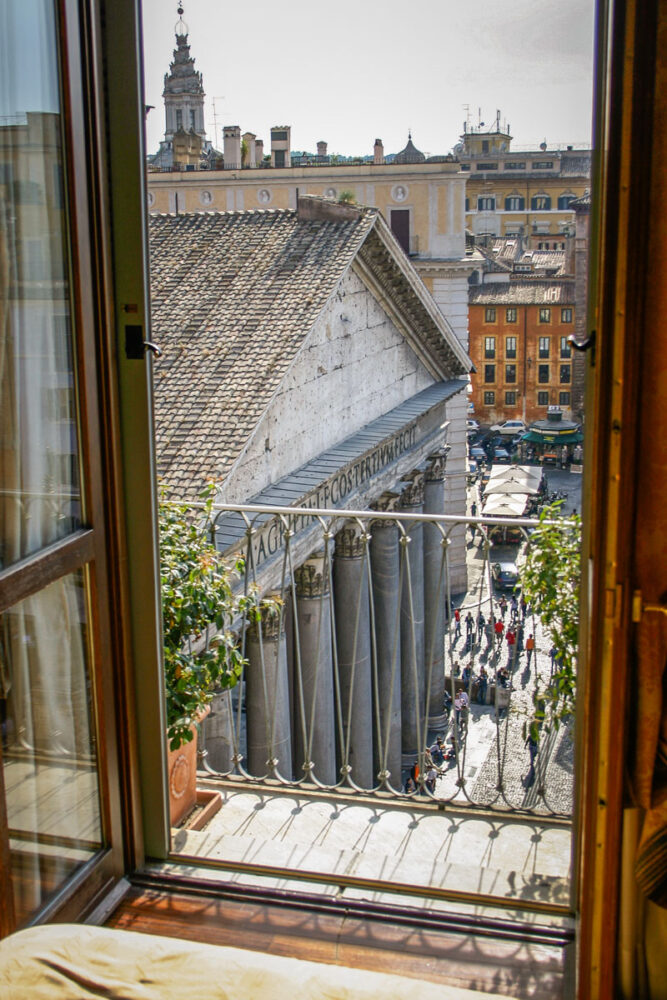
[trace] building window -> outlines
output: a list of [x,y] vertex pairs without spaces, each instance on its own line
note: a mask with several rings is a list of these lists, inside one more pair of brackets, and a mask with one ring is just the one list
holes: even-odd
[[549,358],[550,354],[550,337],[539,337],[539,358]]
[[182,129],[183,125],[183,113],[181,109],[176,109],[176,129],[178,130]]
[[560,366],[560,383],[565,384],[570,383],[571,379],[571,367],[568,363]]
[[505,340],[505,355],[508,359],[512,358],[516,358],[517,354],[517,337],[507,337]]
[[517,395],[516,391],[506,391],[505,394],[505,406],[516,406],[516,399]]
[[496,323],[496,308],[485,308],[485,323]]
[[462,163],[461,166],[461,170],[464,171],[470,171],[470,164],[468,163]]
[[496,354],[496,337],[485,337],[485,358],[495,358]]
[[531,197],[531,211],[547,211],[551,209],[551,197],[547,195],[539,195]]
[[548,391],[539,391],[537,394],[537,405],[542,406],[549,406],[549,395]]
[[484,380],[486,384],[495,382],[495,364],[488,364],[484,366]]
[[561,309],[561,323],[572,323],[573,319],[573,312],[571,307],[566,307]]
[[539,323],[551,323],[551,312],[550,308],[539,308]]
[[495,196],[486,196],[484,197],[478,197],[478,201],[477,205],[478,211],[495,211]]
[[476,166],[476,171],[481,171],[498,170],[498,162],[479,162]]
[[571,204],[575,199],[575,195],[568,194],[559,196],[558,201],[558,210],[568,210]]
[[540,364],[538,367],[538,382],[543,384],[545,383],[549,383],[549,364]]
[[561,406],[565,406],[569,407],[570,403],[570,391],[561,391],[559,394],[559,403]]
[[553,161],[534,161],[531,165],[533,170],[549,169],[553,169]]
[[397,240],[406,254],[410,254],[410,213],[409,209],[392,209],[390,212],[390,227]]
[[[506,323],[517,323],[517,309],[513,307],[506,309]],[[508,338],[514,340],[515,342],[515,338]]]
[[505,211],[525,211],[525,199],[520,196],[510,196],[505,199]]
[[505,367],[505,381],[509,384],[516,383],[516,364],[507,364]]
[[571,344],[568,337],[560,337],[560,354],[561,358],[567,358],[571,357]]
[[526,170],[526,161],[506,161],[504,164],[504,170]]
[[493,406],[495,403],[495,391],[485,391],[483,397],[483,401],[485,406]]
[[470,211],[470,201],[469,197],[465,197],[465,211],[468,212]]
[[190,110],[190,127],[193,132],[195,129],[195,112],[194,110]]

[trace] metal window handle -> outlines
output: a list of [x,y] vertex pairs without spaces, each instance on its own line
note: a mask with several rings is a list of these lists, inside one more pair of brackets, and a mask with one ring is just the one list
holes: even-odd
[[142,360],[147,350],[154,354],[157,357],[161,357],[163,352],[159,346],[153,342],[148,340],[144,340],[144,330],[142,325],[138,324],[125,324],[125,350],[126,358],[130,360]]
[[568,338],[569,342],[574,349],[581,352],[584,352],[594,347],[596,336],[596,331],[592,330],[587,338],[583,341],[578,341],[575,335],[571,334]]

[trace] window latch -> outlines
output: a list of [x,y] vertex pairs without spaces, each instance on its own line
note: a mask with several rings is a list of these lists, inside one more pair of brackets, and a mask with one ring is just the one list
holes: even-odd
[[125,348],[126,358],[130,360],[142,360],[146,351],[149,351],[157,357],[161,357],[163,352],[154,342],[144,339],[142,326],[138,324],[126,324],[125,329]]
[[639,623],[645,613],[659,613],[667,616],[667,605],[663,604],[658,604],[644,603],[641,590],[635,590],[633,594],[632,605],[632,619],[633,623]]
[[587,338],[582,341],[577,340],[575,334],[571,334],[568,338],[569,342],[574,349],[578,351],[583,352],[593,348],[595,344],[596,335],[596,331],[592,330]]

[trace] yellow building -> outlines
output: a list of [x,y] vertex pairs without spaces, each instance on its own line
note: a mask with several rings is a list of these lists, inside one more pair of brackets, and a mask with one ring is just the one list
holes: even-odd
[[513,149],[509,126],[500,123],[499,113],[490,129],[482,125],[471,129],[467,124],[456,151],[461,168],[468,176],[466,195],[466,226],[477,235],[511,236],[519,234],[558,237],[548,241],[543,249],[560,249],[564,232],[575,220],[570,204],[590,187],[591,150],[584,148],[567,147],[550,148],[544,141],[537,150]]
[[[280,209],[296,209],[297,195],[316,195],[337,200],[348,191],[356,202],[379,209],[464,346],[468,343],[467,316],[467,279],[473,267],[465,251],[465,177],[453,155],[429,160],[415,150],[415,162],[385,162],[383,157],[376,157],[377,162],[332,164],[327,157],[308,166],[249,165],[240,169],[161,170],[148,172],[148,200],[150,213],[167,213]],[[226,143],[225,159],[237,163],[242,159]],[[279,134],[290,134],[284,127]]]

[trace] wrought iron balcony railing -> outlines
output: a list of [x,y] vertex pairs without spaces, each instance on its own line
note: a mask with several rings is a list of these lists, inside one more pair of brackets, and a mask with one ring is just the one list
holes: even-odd
[[[384,494],[375,511],[225,505],[216,508],[213,530],[218,548],[245,556],[245,575],[238,585],[274,599],[256,622],[237,621],[238,641],[247,664],[236,687],[217,694],[200,738],[200,762],[207,773],[243,784],[327,791],[351,795],[567,817],[572,809],[572,742],[568,725],[541,734],[536,744],[526,740],[526,724],[532,716],[534,696],[553,682],[554,662],[542,624],[521,598],[521,571],[537,521],[531,519],[436,516],[394,508],[395,496]],[[452,594],[453,562],[464,557],[469,581],[465,593]],[[517,579],[502,567],[514,557]]]

